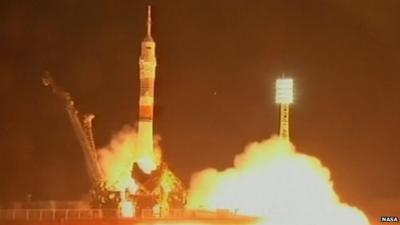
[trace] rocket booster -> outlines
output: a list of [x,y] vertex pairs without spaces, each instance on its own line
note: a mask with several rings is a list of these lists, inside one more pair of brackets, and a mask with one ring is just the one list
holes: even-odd
[[147,30],[146,35],[141,44],[141,54],[139,59],[140,73],[140,88],[139,111],[138,138],[138,165],[143,171],[148,173],[157,168],[154,149],[153,132],[154,85],[155,81],[156,58],[155,55],[155,43],[151,35],[151,7],[148,5],[147,20]]
[[154,93],[155,71],[156,66],[155,47],[155,43],[151,35],[151,13],[149,5],[148,11],[147,28],[147,32],[145,37],[141,44],[141,55],[139,60],[140,72],[140,98],[139,105],[140,103],[139,121],[153,121],[153,113]]

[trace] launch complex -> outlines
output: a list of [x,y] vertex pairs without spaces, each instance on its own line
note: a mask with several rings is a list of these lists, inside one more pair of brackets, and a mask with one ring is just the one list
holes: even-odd
[[[141,51],[139,59],[140,78],[139,116],[137,126],[137,144],[134,149],[134,157],[127,167],[130,171],[130,177],[122,188],[114,185],[109,181],[99,160],[99,156],[92,130],[93,114],[86,114],[82,116],[76,107],[71,94],[59,87],[48,73],[42,79],[44,85],[50,88],[54,94],[64,102],[66,111],[83,152],[86,163],[88,175],[92,185],[90,192],[90,207],[85,209],[91,214],[88,218],[94,219],[111,218],[125,219],[152,218],[190,218],[194,216],[198,219],[203,218],[233,219],[247,221],[256,219],[237,215],[234,209],[221,209],[211,212],[204,210],[186,210],[187,191],[180,179],[170,170],[167,164],[162,158],[162,154],[156,147],[153,130],[154,94],[157,62],[156,57],[156,44],[152,36],[152,27],[151,6],[147,7],[147,20],[145,37],[141,43]],[[279,135],[281,139],[289,140],[289,109],[293,101],[293,79],[282,77],[276,81],[276,102],[280,107],[280,118]],[[12,210],[6,215],[2,215],[0,219],[18,220],[18,218],[25,220],[35,218],[39,221],[48,219],[53,220],[60,218],[80,218],[84,213],[75,211],[71,209],[58,214],[55,209],[47,211],[26,210],[19,214]]]
[[92,124],[93,114],[88,114],[81,117],[75,106],[70,94],[57,86],[49,74],[46,74],[43,80],[43,84],[50,87],[55,94],[65,101],[65,108],[84,153],[88,172],[92,182],[91,199],[91,206],[94,208],[118,208],[123,217],[131,217],[140,215],[146,210],[151,210],[160,215],[164,215],[168,214],[171,208],[176,209],[183,209],[185,202],[186,192],[181,181],[169,169],[166,163],[161,161],[161,153],[155,150],[155,146],[153,130],[154,87],[156,72],[156,68],[155,43],[151,34],[151,9],[149,5],[147,16],[147,31],[144,39],[141,44],[141,52],[139,60],[140,72],[140,86],[139,113],[137,135],[137,146],[131,151],[135,151],[134,156],[129,166],[131,173],[131,177],[129,181],[122,189],[107,182],[107,178],[99,162],[98,152],[96,148],[92,130]]
[[[125,128],[112,138],[109,145],[98,149],[93,133],[93,114],[80,114],[71,94],[59,86],[47,71],[42,79],[43,85],[51,90],[63,104],[85,159],[87,173],[90,180],[90,187],[83,199],[73,202],[33,202],[29,200],[22,202],[12,202],[12,206],[0,206],[0,223],[10,225],[50,225],[62,224],[66,225],[117,224],[188,225],[192,224],[207,225],[233,224],[238,225],[293,225],[308,224],[331,225],[369,225],[368,217],[361,210],[342,201],[334,188],[330,171],[318,158],[296,150],[295,146],[290,140],[290,112],[294,99],[293,89],[294,80],[284,75],[277,79],[275,85],[275,102],[280,108],[279,134],[266,139],[250,142],[241,153],[235,155],[230,166],[224,169],[208,168],[194,173],[191,177],[190,183],[187,188],[164,159],[153,130],[157,60],[156,53],[156,43],[152,34],[152,10],[148,5],[145,34],[140,46],[139,65],[139,90],[137,123],[126,132]],[[213,152],[203,151],[210,157],[214,157]]]

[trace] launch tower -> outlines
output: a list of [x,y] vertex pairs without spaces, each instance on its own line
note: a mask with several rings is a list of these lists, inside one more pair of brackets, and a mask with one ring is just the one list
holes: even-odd
[[276,80],[276,103],[280,105],[280,127],[279,134],[281,138],[285,139],[289,139],[289,110],[290,106],[293,102],[293,79],[287,78],[280,78]]

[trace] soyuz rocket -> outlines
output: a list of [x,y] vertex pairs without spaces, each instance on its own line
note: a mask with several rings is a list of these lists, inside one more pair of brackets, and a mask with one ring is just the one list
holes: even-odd
[[141,168],[143,172],[148,173],[156,169],[157,165],[154,148],[153,131],[154,90],[156,62],[155,49],[156,45],[151,34],[151,6],[148,6],[147,11],[147,30],[146,35],[141,44],[141,53],[139,58],[140,76],[140,87],[139,110],[138,137],[137,155],[139,168]]

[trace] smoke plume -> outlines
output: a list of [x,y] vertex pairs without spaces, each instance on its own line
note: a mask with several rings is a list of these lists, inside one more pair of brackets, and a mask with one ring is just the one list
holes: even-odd
[[137,138],[137,133],[135,129],[129,126],[125,126],[122,130],[112,137],[112,139],[109,145],[99,150],[100,162],[102,169],[103,169],[106,182],[106,184],[109,188],[121,191],[125,190],[125,188],[130,187],[134,182],[131,177],[133,163],[137,160],[134,149],[136,148]]
[[268,140],[253,143],[247,146],[244,152],[234,157],[234,167],[219,171],[209,168],[194,175],[191,180],[188,201],[188,208],[203,208],[212,210],[221,208],[238,210],[240,214],[259,216],[265,219],[265,224],[278,225],[365,225],[370,224],[363,212],[342,202],[334,190],[329,170],[321,164],[317,158],[296,152],[294,146],[288,141],[275,137]]

